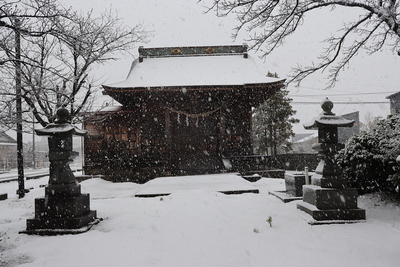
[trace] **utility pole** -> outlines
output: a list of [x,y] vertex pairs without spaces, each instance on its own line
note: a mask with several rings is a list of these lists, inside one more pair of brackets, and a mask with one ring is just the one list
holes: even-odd
[[33,119],[32,120],[32,168],[35,169],[36,169],[36,153],[35,148],[36,150],[35,145],[35,131],[34,133],[35,125],[35,118],[33,114],[32,115]]
[[17,159],[18,181],[18,188],[17,193],[19,196],[19,198],[23,198],[25,195],[24,174],[23,157],[23,147],[22,124],[22,98],[21,93],[22,89],[21,70],[21,50],[20,29],[21,23],[19,19],[15,19],[15,73],[16,95],[16,120],[17,142]]

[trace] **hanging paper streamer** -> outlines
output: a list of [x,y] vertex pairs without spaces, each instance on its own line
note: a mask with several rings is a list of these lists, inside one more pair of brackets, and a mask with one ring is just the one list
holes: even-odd
[[184,115],[191,118],[198,118],[202,116],[207,116],[214,113],[222,108],[220,107],[219,107],[213,110],[202,113],[194,114],[188,113],[183,111],[175,110],[171,108],[167,107],[164,107],[170,111],[178,114],[178,121],[180,120],[179,117],[180,114]]

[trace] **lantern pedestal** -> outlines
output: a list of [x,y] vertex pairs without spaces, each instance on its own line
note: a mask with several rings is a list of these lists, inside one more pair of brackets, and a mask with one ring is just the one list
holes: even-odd
[[303,188],[303,202],[297,204],[297,208],[307,213],[312,216],[314,220],[320,221],[357,220],[364,220],[366,217],[365,210],[357,207],[357,190],[349,188],[345,189],[329,188],[324,188],[314,185],[305,185]]
[[39,230],[47,229],[45,230],[64,229],[79,229],[88,225],[88,224],[96,219],[96,211],[90,210],[90,203],[89,194],[80,194],[76,196],[64,197],[61,199],[57,197],[50,197],[47,195],[43,198],[39,198],[35,199],[35,219],[27,219],[27,232],[32,232],[33,234],[35,230]]
[[[335,209],[321,210],[310,204],[306,202],[304,202],[297,205],[297,208],[311,215],[314,220],[319,221],[323,221],[326,223],[344,222],[343,223],[356,221],[365,220],[365,210],[357,208],[358,209]],[[310,224],[319,224],[314,222],[310,222]]]

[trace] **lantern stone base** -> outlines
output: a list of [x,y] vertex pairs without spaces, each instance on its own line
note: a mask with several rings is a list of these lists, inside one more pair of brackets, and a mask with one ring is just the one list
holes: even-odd
[[49,196],[51,198],[56,198],[72,196],[77,196],[81,195],[81,186],[79,183],[75,182],[74,183],[70,183],[66,185],[62,184],[55,184],[47,185],[45,188],[45,196]]
[[358,209],[341,209],[321,210],[316,208],[315,206],[305,202],[297,204],[297,208],[311,215],[314,220],[319,221],[341,221],[339,222],[348,221],[352,221],[365,220],[366,216],[365,214],[365,210],[357,208]]
[[304,211],[312,216],[316,220],[364,220],[366,216],[365,210],[357,207],[357,190],[349,188],[344,189],[330,188],[325,188],[315,185],[305,185],[303,188],[303,202],[297,204],[297,208]]
[[323,188],[345,188],[347,185],[347,181],[340,176],[323,176],[319,174],[314,175],[316,176],[311,177],[311,184],[314,185],[319,186]]
[[27,220],[27,233],[37,230],[50,229],[78,229],[86,226],[96,219],[96,211],[90,210],[90,203],[89,194],[78,194],[80,195],[65,197],[53,197],[48,195],[44,198],[39,198],[35,199],[35,218]]

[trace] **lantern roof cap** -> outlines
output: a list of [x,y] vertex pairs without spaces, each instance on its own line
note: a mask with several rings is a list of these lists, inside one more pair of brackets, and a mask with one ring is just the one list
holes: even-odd
[[304,123],[303,125],[305,129],[318,129],[319,126],[346,127],[351,127],[353,126],[355,121],[346,119],[341,116],[338,116],[333,113],[332,112],[333,104],[334,103],[327,98],[321,102],[321,107],[323,110],[323,112],[308,123]]
[[35,129],[36,134],[40,136],[46,136],[44,135],[50,136],[62,134],[65,135],[74,135],[83,136],[87,134],[87,131],[78,129],[78,128],[71,124],[69,120],[68,119],[70,115],[67,109],[63,107],[62,107],[57,110],[56,114],[57,118],[54,123],[51,123],[41,129]]

